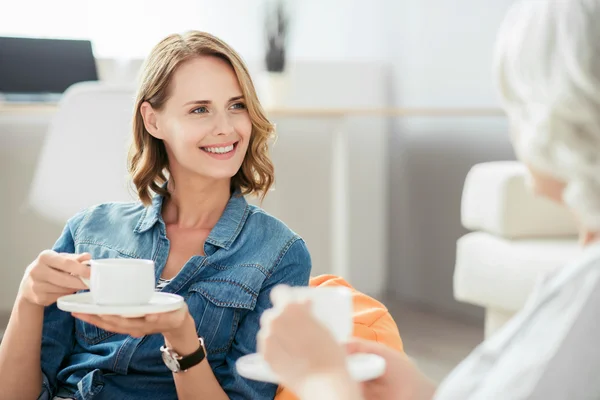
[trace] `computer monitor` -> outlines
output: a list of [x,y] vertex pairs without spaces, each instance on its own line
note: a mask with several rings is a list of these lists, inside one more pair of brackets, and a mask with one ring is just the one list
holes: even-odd
[[0,92],[6,100],[11,100],[43,98],[54,95],[59,96],[71,85],[78,82],[98,80],[96,65],[90,40],[43,39],[39,38],[5,37],[0,37]]

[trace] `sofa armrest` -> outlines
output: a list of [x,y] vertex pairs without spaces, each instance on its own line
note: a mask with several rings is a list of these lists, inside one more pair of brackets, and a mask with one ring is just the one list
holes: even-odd
[[526,168],[522,163],[511,161],[479,163],[471,169],[466,178],[463,190],[461,209],[461,215],[462,225],[467,229],[474,231],[482,231],[502,237],[511,239],[528,238],[543,238],[573,236],[577,234],[577,227],[574,218],[566,208],[542,197],[537,197],[527,188],[527,173]]

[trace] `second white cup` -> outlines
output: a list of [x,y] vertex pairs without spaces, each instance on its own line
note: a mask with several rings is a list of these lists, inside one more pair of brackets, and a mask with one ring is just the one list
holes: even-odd
[[332,333],[337,342],[342,343],[346,343],[352,338],[353,328],[353,308],[352,293],[350,289],[345,287],[291,287],[279,292],[282,296],[277,298],[277,309],[283,309],[289,302],[294,301],[310,300],[312,315],[319,321]]

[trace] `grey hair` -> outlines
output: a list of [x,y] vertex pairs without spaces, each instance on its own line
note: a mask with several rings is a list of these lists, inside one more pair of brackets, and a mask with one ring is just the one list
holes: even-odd
[[521,0],[510,9],[499,31],[495,50],[494,71],[496,82],[513,131],[513,142],[518,158],[567,184],[562,197],[566,205],[574,211],[587,228],[600,230],[600,0]]

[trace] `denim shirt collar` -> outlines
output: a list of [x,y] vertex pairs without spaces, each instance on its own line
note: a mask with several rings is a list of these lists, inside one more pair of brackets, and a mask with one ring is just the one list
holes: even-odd
[[[235,191],[231,196],[221,217],[211,231],[206,242],[225,249],[229,248],[239,234],[247,218],[249,211],[249,207],[245,198],[241,195],[239,191]],[[155,195],[152,200],[152,204],[146,207],[134,231],[137,233],[142,233],[151,229],[159,222],[164,225],[161,213],[164,197],[160,195]]]

